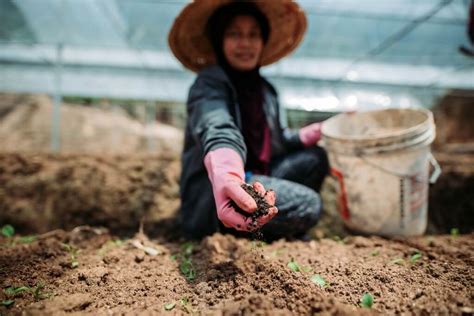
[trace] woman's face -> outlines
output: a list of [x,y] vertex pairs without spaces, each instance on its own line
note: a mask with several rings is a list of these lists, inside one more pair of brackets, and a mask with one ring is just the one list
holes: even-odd
[[230,66],[239,71],[248,71],[253,69],[258,65],[263,47],[263,41],[259,25],[255,18],[251,16],[236,16],[224,32],[223,45],[223,52],[226,59]]

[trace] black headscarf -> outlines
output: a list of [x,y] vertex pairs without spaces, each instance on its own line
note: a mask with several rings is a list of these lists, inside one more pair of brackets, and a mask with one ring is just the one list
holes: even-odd
[[260,156],[264,139],[264,133],[268,128],[263,108],[263,82],[259,71],[261,66],[257,65],[254,69],[247,71],[238,71],[229,64],[225,57],[223,50],[223,42],[225,31],[237,16],[251,16],[256,20],[260,28],[263,42],[266,43],[269,37],[270,29],[268,21],[265,15],[258,9],[256,5],[250,2],[232,2],[221,7],[215,11],[208,21],[207,28],[207,34],[211,42],[216,56],[217,62],[224,70],[228,76],[236,90],[242,121],[242,132],[247,148],[247,157],[246,170],[261,174],[268,174],[268,162],[261,161]]

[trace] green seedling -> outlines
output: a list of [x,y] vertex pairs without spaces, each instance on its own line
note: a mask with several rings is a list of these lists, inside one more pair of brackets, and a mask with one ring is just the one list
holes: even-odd
[[322,288],[324,288],[328,285],[327,284],[324,278],[323,278],[318,274],[311,276],[311,281],[316,284]]
[[184,298],[180,299],[180,303],[183,309],[189,314],[196,313],[197,311],[193,309],[193,308],[188,305],[189,301],[187,297],[182,297]]
[[80,251],[78,248],[71,245],[70,244],[62,243],[62,245],[69,254],[70,256],[70,266],[71,268],[75,268],[79,266],[79,263],[77,259],[77,256]]
[[451,237],[456,238],[459,236],[459,229],[457,228],[451,228],[450,233]]
[[43,293],[43,290],[45,286],[43,283],[38,283],[34,289],[30,289],[34,292],[33,293],[34,298],[36,301],[41,300],[50,297],[50,294]]
[[410,262],[413,264],[417,262],[418,260],[422,258],[422,254],[419,252],[417,252],[410,257]]
[[26,244],[34,242],[37,238],[37,237],[33,235],[28,235],[30,236],[23,236],[18,239],[19,242],[23,244]]
[[289,263],[286,265],[294,272],[299,272],[301,270],[299,265],[298,264],[294,259],[295,258],[291,258]]
[[3,236],[8,238],[12,237],[15,233],[15,230],[13,226],[8,224],[2,227],[1,232]]
[[43,294],[44,285],[43,283],[39,283],[33,288],[26,286],[17,287],[11,286],[5,289],[4,288],[4,292],[7,297],[11,297],[13,298],[24,292],[28,292],[32,293],[34,298],[36,301],[47,298],[51,295],[44,293]]
[[102,257],[112,249],[119,246],[123,245],[124,242],[123,241],[119,239],[114,239],[116,240],[110,240],[105,243],[98,251],[98,255]]
[[192,281],[194,280],[196,276],[196,272],[191,261],[191,259],[183,259],[180,263],[179,267],[181,272],[186,278],[187,280]]
[[392,260],[391,259],[390,264],[405,265],[405,260],[402,258],[396,258]]
[[164,308],[167,311],[173,310],[176,305],[176,303],[174,302],[166,304],[165,303]]
[[307,266],[302,266],[301,269],[301,271],[305,273],[308,273],[312,272],[313,269],[311,267]]
[[9,297],[15,297],[19,294],[23,292],[26,292],[31,290],[29,287],[25,286],[17,287],[11,286],[5,289],[4,288],[4,293]]
[[14,304],[14,300],[3,300],[2,303],[3,306],[8,307]]
[[196,275],[196,271],[192,262],[191,256],[193,251],[193,244],[188,242],[188,243],[183,244],[181,247],[181,252],[175,256],[179,263],[179,268],[181,272],[185,277],[188,281],[192,281],[195,279]]
[[380,253],[378,249],[374,250],[369,254],[372,256],[378,256]]
[[282,248],[275,250],[270,253],[271,258],[272,257],[276,257],[281,255],[285,253],[286,251],[286,249]]
[[191,256],[193,251],[194,245],[190,242],[185,242],[181,247],[181,254],[185,256]]
[[360,302],[361,307],[366,308],[371,308],[373,304],[374,300],[371,294],[369,293],[364,293],[364,294],[361,299],[361,304]]

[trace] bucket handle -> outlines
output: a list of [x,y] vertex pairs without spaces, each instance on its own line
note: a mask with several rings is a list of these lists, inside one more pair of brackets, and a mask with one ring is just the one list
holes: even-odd
[[[431,184],[435,184],[442,171],[441,168],[439,164],[434,157],[431,152],[430,152],[428,156],[429,161],[431,166],[432,166],[432,171],[430,171],[429,182]],[[407,174],[398,173],[387,169],[373,162],[361,155],[357,156],[365,162],[370,165],[386,173],[397,176],[401,178],[413,178],[413,175]]]

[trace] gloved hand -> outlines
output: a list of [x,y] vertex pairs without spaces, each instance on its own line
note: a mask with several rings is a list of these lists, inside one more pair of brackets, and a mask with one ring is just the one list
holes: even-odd
[[[257,207],[255,200],[240,186],[244,183],[244,171],[243,162],[239,154],[235,151],[229,148],[220,148],[210,152],[205,156],[204,163],[213,188],[213,192],[217,210],[217,215],[220,221],[227,227],[232,227],[240,231],[247,231],[261,227],[277,214],[278,211],[276,207],[270,208],[268,214],[257,218],[257,227],[251,227],[252,219],[237,212],[231,204],[231,200],[244,211],[250,213],[256,211]],[[273,206],[275,205],[275,193],[272,191],[266,191],[261,183],[257,182],[252,186],[260,195],[265,196],[268,203]]]
[[302,127],[299,131],[299,135],[300,139],[304,146],[305,147],[309,147],[315,145],[321,138],[321,127],[322,123],[318,122],[319,123],[313,123],[304,127]]

